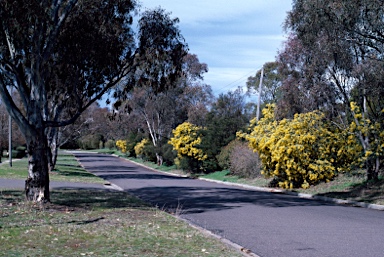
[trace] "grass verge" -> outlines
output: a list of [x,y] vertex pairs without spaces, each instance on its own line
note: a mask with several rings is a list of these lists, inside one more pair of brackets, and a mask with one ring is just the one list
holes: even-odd
[[[299,189],[289,190],[291,191],[334,198],[355,201],[384,205],[384,178],[380,177],[379,181],[366,181],[365,176],[365,172],[362,170],[357,170],[350,173],[343,173],[338,175],[334,180],[327,183],[321,183],[315,186],[312,186],[308,189]],[[210,174],[201,176],[201,177],[215,180],[242,184],[260,187],[267,187],[270,180],[260,177],[253,179],[245,179],[230,175],[228,170],[217,172]]]
[[[53,181],[81,182],[86,183],[97,183],[101,184],[105,182],[104,180],[88,172],[80,166],[76,158],[72,154],[64,152],[60,152],[55,169],[50,173],[50,180]],[[2,163],[0,166],[0,178],[22,179],[26,179],[28,175],[27,173],[28,165],[28,161],[26,157],[22,159],[13,161],[11,168],[8,163]]]
[[51,192],[52,203],[42,206],[24,202],[22,192],[15,190],[2,190],[0,194],[0,256],[7,256],[160,256],[242,256],[241,254],[223,244],[217,240],[203,235],[183,222],[178,220],[166,213],[150,207],[139,200],[123,192],[100,190],[55,190]]

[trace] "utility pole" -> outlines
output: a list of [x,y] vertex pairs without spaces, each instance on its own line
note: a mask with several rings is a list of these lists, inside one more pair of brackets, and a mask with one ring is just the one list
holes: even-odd
[[264,67],[262,67],[260,79],[259,88],[258,104],[257,107],[257,121],[259,121],[260,117],[260,111],[261,99],[262,89],[263,79],[264,71]]

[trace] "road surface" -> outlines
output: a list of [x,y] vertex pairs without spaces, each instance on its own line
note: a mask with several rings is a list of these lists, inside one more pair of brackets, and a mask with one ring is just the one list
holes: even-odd
[[384,256],[384,212],[369,209],[337,205],[332,203],[315,200],[305,199],[290,195],[247,190],[240,187],[226,185],[193,179],[171,176],[145,168],[134,163],[109,155],[75,152],[75,155],[87,170],[107,180],[125,191],[151,203],[159,208],[179,215],[193,224],[208,230],[250,250],[260,256],[270,257],[343,256],[349,257],[354,256],[375,257]]

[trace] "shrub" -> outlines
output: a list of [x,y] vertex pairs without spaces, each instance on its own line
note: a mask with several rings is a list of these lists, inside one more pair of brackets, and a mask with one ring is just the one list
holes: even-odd
[[141,157],[143,157],[144,152],[145,148],[145,146],[149,144],[149,140],[145,138],[143,139],[138,143],[136,145],[134,148],[134,149],[136,156]]
[[181,124],[173,130],[173,136],[168,143],[173,146],[173,148],[177,153],[177,159],[175,159],[175,164],[184,170],[187,170],[192,172],[196,172],[199,170],[203,170],[202,162],[208,157],[204,154],[203,150],[199,148],[202,141],[202,137],[201,132],[202,128],[187,122]]
[[109,149],[111,150],[115,148],[116,144],[116,143],[115,141],[110,139],[110,141],[109,139],[106,143],[105,141],[105,148]]
[[336,175],[338,171],[348,168],[350,161],[354,159],[359,151],[355,151],[359,146],[354,137],[349,135],[344,132],[330,126],[324,119],[324,115],[318,111],[302,114],[296,114],[293,120],[284,119],[280,121],[276,121],[274,115],[274,105],[268,105],[263,111],[264,117],[259,121],[251,120],[250,133],[238,133],[239,136],[248,140],[251,148],[259,153],[263,166],[262,174],[268,177],[272,177],[277,181],[279,186],[285,188],[291,188],[298,187],[307,188],[322,181],[329,181]]
[[164,165],[169,166],[173,165],[174,163],[174,161],[177,155],[176,151],[173,151],[173,147],[169,144],[164,144],[162,147],[162,151],[164,163]]
[[230,152],[229,161],[230,165],[229,168],[232,175],[236,175],[243,178],[255,178],[261,175],[260,170],[261,162],[257,153],[256,153],[250,148],[246,142],[234,141],[237,143],[233,145],[233,149]]
[[123,153],[126,153],[127,151],[127,141],[125,140],[117,140],[116,143],[117,148]]
[[83,137],[79,143],[81,148],[86,150],[93,149],[98,149],[100,146],[100,142],[103,141],[103,135],[99,134],[95,134],[97,135],[90,135]]
[[230,161],[230,157],[233,150],[236,146],[241,144],[240,140],[236,139],[232,141],[228,144],[229,145],[223,147],[220,152],[220,154],[216,156],[219,166],[223,169],[229,169],[230,167],[231,162]]

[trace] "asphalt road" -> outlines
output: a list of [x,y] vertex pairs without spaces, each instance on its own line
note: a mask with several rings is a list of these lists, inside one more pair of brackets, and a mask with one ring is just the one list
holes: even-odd
[[179,215],[193,224],[208,230],[250,250],[260,256],[272,257],[341,256],[356,256],[373,257],[384,256],[384,212],[362,208],[343,206],[321,201],[305,199],[290,195],[247,190],[240,187],[230,186],[198,180],[165,175],[113,156],[87,153],[74,153],[78,159],[87,170],[105,179],[126,191],[163,209]]

